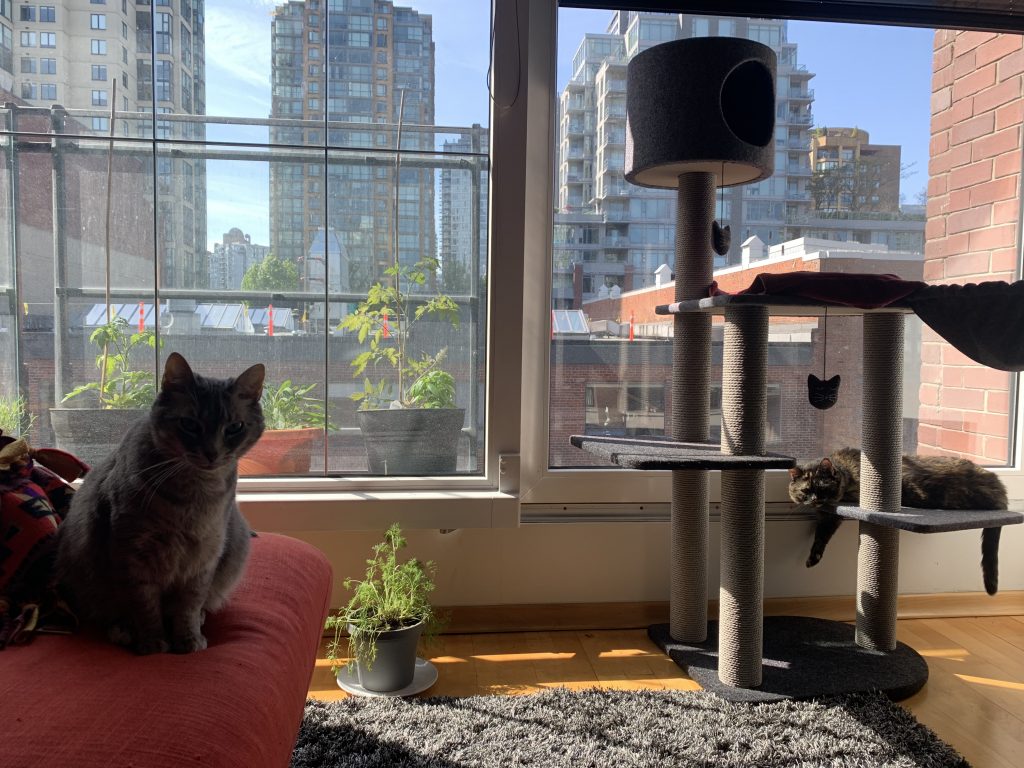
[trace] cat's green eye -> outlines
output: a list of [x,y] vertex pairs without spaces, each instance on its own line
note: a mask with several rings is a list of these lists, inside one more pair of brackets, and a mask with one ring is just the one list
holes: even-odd
[[224,431],[227,436],[235,436],[239,434],[243,431],[244,427],[244,423],[240,421],[229,424],[226,426]]
[[183,417],[179,419],[179,429],[184,433],[188,435],[195,435],[199,433],[201,429],[201,425],[198,420],[187,417]]

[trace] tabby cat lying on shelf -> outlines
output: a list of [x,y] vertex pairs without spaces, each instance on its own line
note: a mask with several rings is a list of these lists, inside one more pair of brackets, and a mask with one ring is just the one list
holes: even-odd
[[[1007,510],[1007,492],[1001,480],[993,473],[966,459],[956,457],[904,455],[902,459],[901,505],[911,507],[937,509],[954,509]],[[819,562],[828,543],[843,520],[834,513],[839,504],[857,505],[859,501],[860,449],[842,448],[820,461],[790,469],[789,496],[795,503],[814,508],[818,516],[814,539],[806,565],[810,568]],[[988,595],[996,594],[998,585],[998,549],[1001,527],[983,528],[981,540],[983,582]]]

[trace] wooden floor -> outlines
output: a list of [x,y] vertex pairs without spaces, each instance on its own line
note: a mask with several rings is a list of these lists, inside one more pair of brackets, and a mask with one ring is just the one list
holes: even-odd
[[[899,620],[898,639],[916,649],[929,664],[929,681],[922,691],[901,703],[920,720],[960,751],[975,768],[1019,768],[1024,765],[1024,617],[984,617],[974,618]],[[698,686],[648,640],[644,629],[624,630],[441,635],[419,650],[439,669],[439,680],[423,696],[518,695],[553,687],[700,690]],[[327,700],[346,696],[337,686],[322,648],[310,689],[310,697]]]

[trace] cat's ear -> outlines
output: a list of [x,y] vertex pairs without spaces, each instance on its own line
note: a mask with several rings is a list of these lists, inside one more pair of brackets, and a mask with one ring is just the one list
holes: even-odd
[[791,480],[794,480],[800,477],[802,473],[800,468],[796,467],[793,467],[788,470]]
[[162,390],[181,390],[186,389],[194,385],[194,375],[189,365],[183,356],[176,352],[172,352],[166,361],[161,384]]
[[236,378],[234,385],[235,390],[241,398],[257,401],[261,398],[265,374],[265,368],[263,364],[255,364],[249,368]]

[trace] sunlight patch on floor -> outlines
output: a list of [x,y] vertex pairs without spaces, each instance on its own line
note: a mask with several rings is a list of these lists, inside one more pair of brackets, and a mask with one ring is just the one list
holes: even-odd
[[472,658],[483,661],[496,662],[550,661],[553,660],[566,660],[575,658],[576,654],[570,652],[564,653],[542,652],[532,652],[528,653],[490,654],[473,655]]
[[618,649],[614,650],[600,652],[597,657],[603,659],[616,658],[652,658],[658,656],[664,656],[664,654],[657,654],[638,649]]
[[948,649],[917,650],[922,657],[931,658],[941,658],[954,661],[965,661],[970,654],[965,649],[959,648],[952,648]]
[[1024,683],[1007,681],[961,674],[954,675],[965,682],[976,684],[1024,692]]

